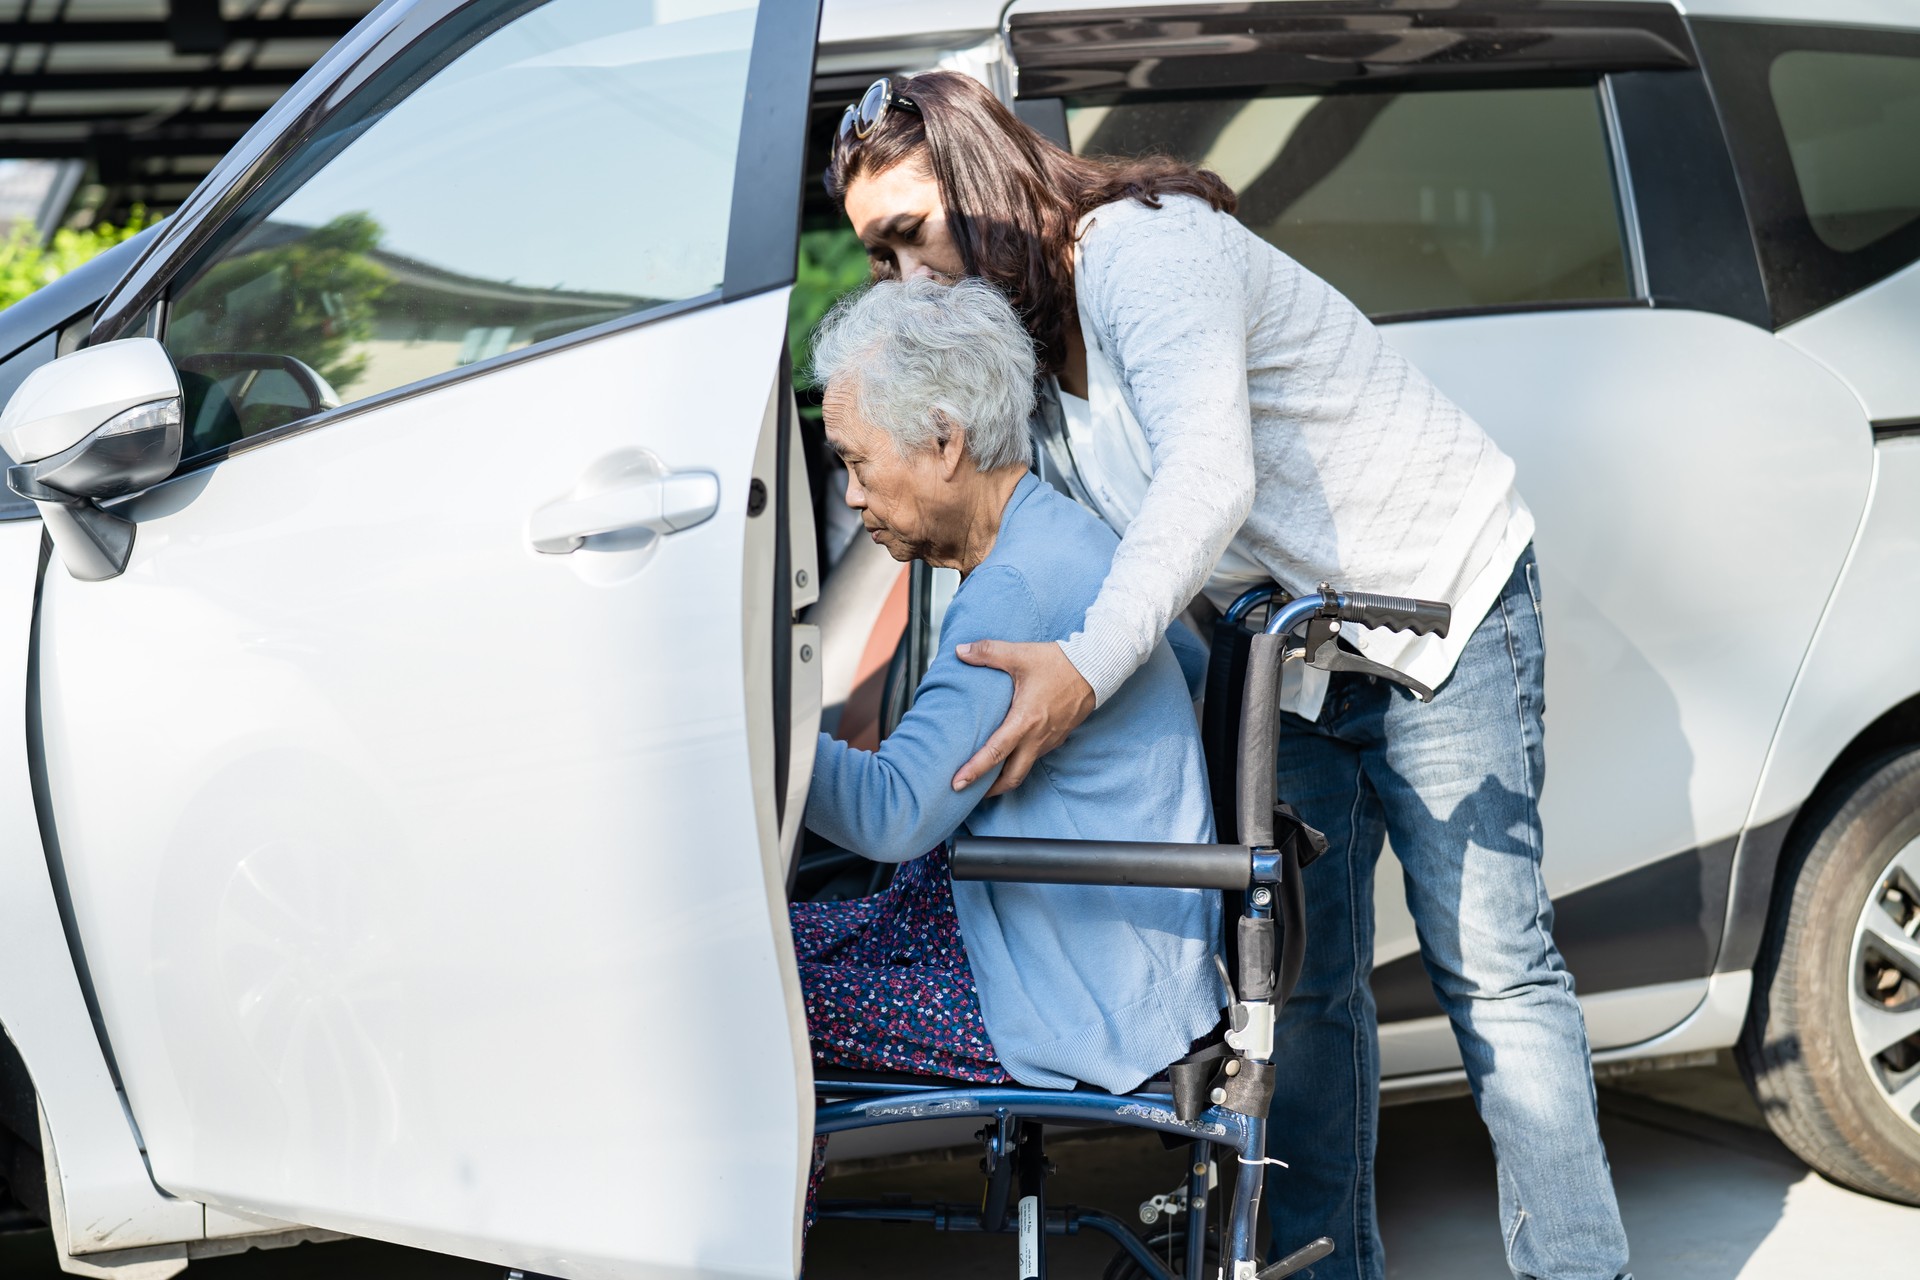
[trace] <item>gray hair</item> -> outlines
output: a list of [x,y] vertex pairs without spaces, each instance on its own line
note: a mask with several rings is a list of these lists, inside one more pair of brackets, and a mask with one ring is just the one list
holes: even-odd
[[1007,299],[991,284],[972,278],[949,285],[921,278],[877,283],[841,300],[821,323],[813,342],[814,379],[822,387],[843,382],[863,420],[886,433],[903,456],[944,439],[943,421],[965,429],[965,450],[982,472],[1032,462],[1028,425],[1035,401],[1036,358],[1030,338]]

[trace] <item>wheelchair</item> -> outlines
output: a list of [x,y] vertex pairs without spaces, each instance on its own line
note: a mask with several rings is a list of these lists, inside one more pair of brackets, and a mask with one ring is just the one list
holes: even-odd
[[[1225,1027],[1132,1094],[1116,1095],[1088,1086],[1067,1090],[988,1085],[906,1074],[815,1068],[816,1135],[937,1118],[979,1118],[985,1181],[978,1206],[893,1200],[821,1200],[820,1219],[926,1224],[938,1230],[1016,1235],[1019,1280],[1045,1280],[1047,1237],[1093,1231],[1111,1238],[1139,1274],[1154,1280],[1200,1280],[1213,1256],[1221,1280],[1280,1280],[1329,1255],[1334,1243],[1325,1236],[1263,1268],[1255,1249],[1266,1167],[1267,1116],[1276,1076],[1275,1020],[1300,976],[1306,945],[1302,867],[1326,847],[1322,838],[1275,798],[1279,687],[1284,660],[1393,680],[1429,701],[1433,691],[1360,655],[1339,635],[1343,624],[1446,635],[1451,615],[1447,604],[1339,591],[1324,583],[1318,591],[1290,599],[1272,587],[1255,588],[1238,598],[1215,627],[1202,729],[1220,844],[1207,845],[957,837],[950,845],[950,872],[956,880],[1220,889],[1232,927],[1223,931],[1231,999]],[[1117,1125],[1156,1131],[1170,1147],[1190,1146],[1184,1191],[1148,1202],[1141,1214],[1184,1213],[1183,1269],[1172,1268],[1125,1222],[1104,1211],[1048,1204],[1043,1130],[1047,1126]],[[1214,1157],[1230,1151],[1234,1169],[1224,1230],[1208,1219]]]

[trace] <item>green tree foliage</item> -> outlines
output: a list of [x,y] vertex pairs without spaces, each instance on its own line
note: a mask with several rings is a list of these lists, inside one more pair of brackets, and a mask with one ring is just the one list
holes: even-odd
[[811,389],[811,338],[818,324],[841,296],[867,282],[871,273],[864,246],[850,228],[843,225],[831,229],[805,231],[800,238],[796,283],[790,302],[789,334],[795,389],[804,393]]
[[62,228],[56,231],[50,243],[43,243],[40,233],[29,221],[17,221],[0,240],[0,308],[10,306],[109,248],[121,243],[146,227],[152,221],[138,207],[124,225],[98,224],[84,229]]
[[359,212],[340,215],[319,227],[222,261],[189,287],[176,303],[169,324],[169,345],[179,351],[204,352],[269,350],[298,358],[321,375],[335,390],[346,394],[364,373],[369,357],[360,347],[374,334],[375,305],[392,281],[387,269],[368,255],[378,246],[384,229],[368,214]]

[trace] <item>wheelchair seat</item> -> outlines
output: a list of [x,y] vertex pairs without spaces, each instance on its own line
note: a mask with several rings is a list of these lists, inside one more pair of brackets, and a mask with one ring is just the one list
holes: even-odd
[[982,1087],[982,1082],[943,1076],[893,1071],[859,1069],[816,1063],[813,1068],[816,1094],[831,1095],[833,1086],[852,1086],[858,1088],[951,1088],[956,1089]]
[[[815,1094],[832,1097],[835,1085],[852,1092],[879,1089],[959,1089],[989,1087],[980,1082],[939,1075],[844,1067],[814,1063]],[[1075,1084],[1072,1091],[1110,1096],[1172,1096],[1175,1076],[1184,1068],[1195,1069],[1224,1057],[1229,1052],[1225,1036],[1232,1026],[1224,1014],[1216,1026],[1191,1044],[1187,1055],[1165,1067],[1133,1089],[1119,1095],[1083,1081]],[[1194,1105],[1181,1107],[1182,1114],[1197,1114],[1205,1105],[1196,1101]],[[1005,1081],[1005,1087],[1021,1087]]]

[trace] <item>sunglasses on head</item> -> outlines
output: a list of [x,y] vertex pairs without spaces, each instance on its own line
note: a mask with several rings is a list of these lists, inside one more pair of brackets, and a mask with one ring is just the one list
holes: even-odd
[[858,100],[845,108],[838,130],[838,136],[843,139],[850,133],[858,140],[865,140],[877,127],[890,107],[898,107],[918,112],[918,107],[911,99],[894,91],[890,77],[881,77],[873,82]]

